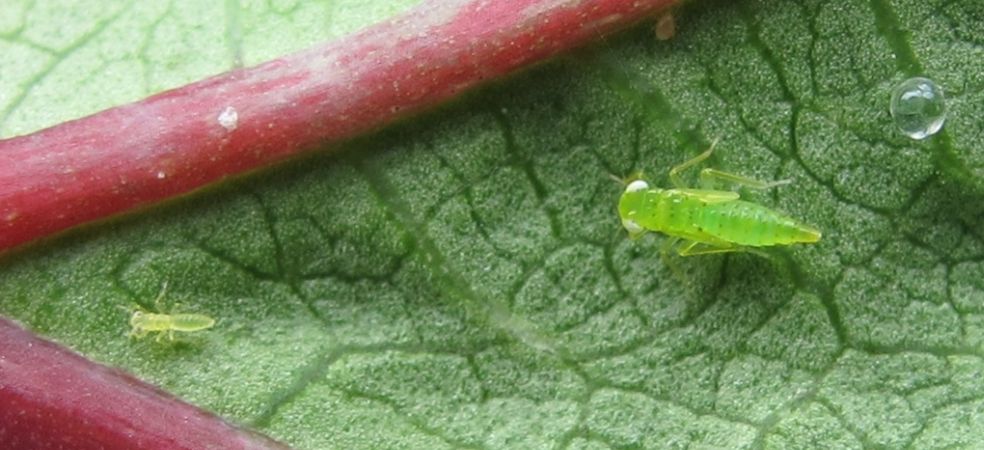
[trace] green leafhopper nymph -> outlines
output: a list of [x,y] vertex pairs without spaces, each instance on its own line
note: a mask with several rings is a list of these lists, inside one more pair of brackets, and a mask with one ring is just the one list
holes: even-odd
[[[217,322],[213,318],[203,314],[187,313],[181,313],[167,314],[160,312],[150,312],[138,306],[133,307],[129,322],[131,329],[129,335],[138,338],[143,337],[152,332],[158,332],[157,341],[166,333],[170,340],[174,340],[174,332],[193,332],[211,328]],[[160,302],[163,298],[167,289],[167,283],[164,283],[161,292],[155,300],[155,308],[160,311]]]
[[[672,237],[671,244],[681,256],[741,251],[754,251],[759,247],[818,242],[821,237],[820,231],[786,215],[762,205],[740,199],[738,192],[718,190],[685,188],[678,173],[709,158],[714,148],[713,144],[707,151],[671,169],[669,175],[674,188],[666,189],[651,187],[645,180],[635,180],[627,185],[620,199],[618,207],[621,223],[631,237],[636,238],[649,231],[657,231]],[[703,187],[710,187],[713,181],[720,180],[756,189],[765,189],[789,183],[789,179],[768,183],[708,168],[701,171],[700,177]]]

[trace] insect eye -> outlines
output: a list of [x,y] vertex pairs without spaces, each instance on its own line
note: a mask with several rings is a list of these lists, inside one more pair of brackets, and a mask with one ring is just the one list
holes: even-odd
[[624,228],[631,234],[639,234],[645,230],[637,223],[633,220],[629,219],[623,219],[622,222]]
[[630,183],[626,188],[625,192],[635,192],[643,190],[650,188],[647,182],[643,180],[637,180]]

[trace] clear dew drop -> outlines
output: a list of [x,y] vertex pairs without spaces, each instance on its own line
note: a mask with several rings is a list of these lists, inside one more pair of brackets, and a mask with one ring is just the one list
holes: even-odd
[[946,116],[946,106],[942,88],[930,79],[918,77],[905,80],[893,89],[891,98],[890,111],[896,125],[901,132],[914,139],[921,140],[937,133],[943,126]]

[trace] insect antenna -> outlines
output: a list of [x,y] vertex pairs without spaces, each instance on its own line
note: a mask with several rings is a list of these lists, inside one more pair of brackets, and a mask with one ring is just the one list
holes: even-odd
[[135,302],[131,302],[129,307],[122,305],[114,305],[116,308],[131,314],[136,311],[146,311],[144,307]]
[[644,178],[644,174],[642,170],[637,170],[632,172],[628,175],[624,177],[620,177],[612,173],[608,173],[608,177],[617,183],[624,188],[634,181],[640,180]]
[[162,288],[158,295],[154,301],[154,306],[157,310],[157,312],[163,312],[161,306],[161,302],[166,294],[168,287],[168,281],[164,281],[162,284]]

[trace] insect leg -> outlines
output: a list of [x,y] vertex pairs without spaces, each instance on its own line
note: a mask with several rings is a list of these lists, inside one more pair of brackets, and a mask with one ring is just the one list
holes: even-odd
[[679,256],[688,256],[736,252],[743,252],[752,253],[774,261],[774,255],[773,255],[754,247],[740,246],[736,245],[722,246],[715,246],[698,242],[691,242],[690,244],[682,245],[677,248]]
[[[678,263],[671,254],[671,251],[680,244],[680,238],[673,237],[671,238],[665,239],[660,248],[660,259],[664,266],[668,268],[674,277],[683,285],[688,285],[689,283],[684,272],[680,267]],[[686,245],[686,241],[682,244]]]
[[680,242],[680,238],[676,237],[667,237],[663,242],[660,247],[660,253],[661,257],[665,258],[669,256],[670,250],[674,247]]
[[716,246],[696,241],[691,241],[689,242],[685,242],[677,247],[677,253],[681,256],[690,256],[708,254],[746,251],[746,248],[739,246],[730,245]]
[[769,182],[765,182],[739,175],[726,172],[711,168],[705,168],[700,173],[701,187],[705,189],[712,189],[716,181],[722,181],[745,187],[762,190],[778,186],[790,184],[792,180],[788,179]]
[[640,228],[636,231],[628,231],[628,236],[630,240],[637,240],[649,231],[643,228],[639,227]]
[[708,149],[702,153],[672,168],[669,173],[669,177],[672,184],[677,188],[684,188],[686,186],[679,177],[680,172],[700,163],[710,157],[720,138],[716,138]]

